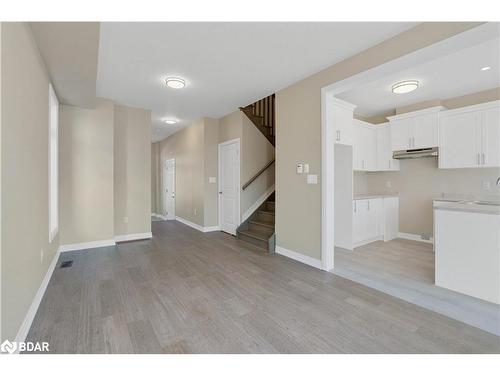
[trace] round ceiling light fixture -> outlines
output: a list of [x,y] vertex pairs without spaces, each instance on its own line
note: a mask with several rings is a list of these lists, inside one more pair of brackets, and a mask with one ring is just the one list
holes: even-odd
[[177,123],[177,120],[171,119],[166,119],[164,122],[169,125],[173,125]]
[[415,80],[409,80],[405,81],[402,81],[397,83],[392,86],[392,92],[396,94],[402,94],[411,92],[415,90],[419,87],[419,82]]
[[175,77],[167,77],[165,80],[166,85],[171,88],[178,89],[184,88],[186,85],[185,80],[181,79],[183,78]]

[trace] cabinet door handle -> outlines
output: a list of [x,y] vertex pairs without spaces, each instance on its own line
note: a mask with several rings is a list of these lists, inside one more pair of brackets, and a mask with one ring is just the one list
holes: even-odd
[[370,209],[370,202],[368,199],[367,204],[367,208],[369,212]]
[[388,163],[388,168],[391,169],[391,161],[389,158]]
[[482,165],[485,165],[485,155],[486,154],[482,153]]
[[354,211],[356,214],[357,210],[357,206],[355,201],[354,203]]
[[480,153],[477,153],[477,165],[480,165]]
[[338,129],[336,132],[336,140],[339,141],[340,141],[340,132]]
[[411,150],[412,145],[411,147],[411,137],[409,137],[409,147]]

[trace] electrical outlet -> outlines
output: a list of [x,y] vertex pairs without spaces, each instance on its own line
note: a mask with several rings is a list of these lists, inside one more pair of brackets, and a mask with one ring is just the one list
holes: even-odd
[[123,216],[123,221],[124,223],[128,223],[128,218],[126,215],[124,218]]
[[303,173],[307,173],[305,174],[309,173],[309,164],[303,164]]

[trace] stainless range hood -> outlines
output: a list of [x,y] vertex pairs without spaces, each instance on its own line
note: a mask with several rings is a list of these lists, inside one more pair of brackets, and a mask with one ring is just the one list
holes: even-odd
[[396,159],[411,159],[418,158],[433,157],[437,157],[438,155],[438,149],[439,148],[436,147],[432,148],[428,148],[408,150],[394,151],[393,154],[393,158]]

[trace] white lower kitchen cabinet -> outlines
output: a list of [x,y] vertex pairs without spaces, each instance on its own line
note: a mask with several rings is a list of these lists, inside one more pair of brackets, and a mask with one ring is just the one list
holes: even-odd
[[360,246],[374,241],[381,240],[387,241],[395,238],[399,230],[399,201],[398,197],[390,196],[385,197],[378,197],[354,199],[353,202],[353,247]]
[[496,214],[476,212],[470,212],[437,208],[435,203],[434,213],[435,285],[491,302],[500,304],[500,213]]

